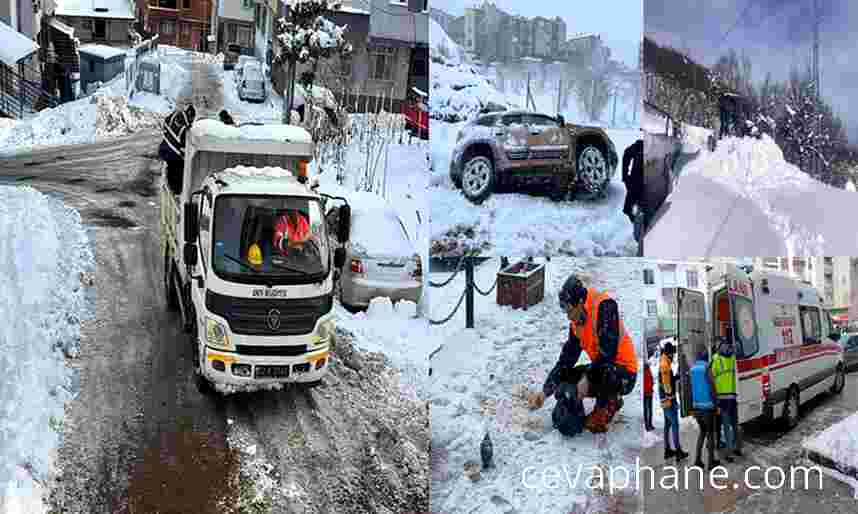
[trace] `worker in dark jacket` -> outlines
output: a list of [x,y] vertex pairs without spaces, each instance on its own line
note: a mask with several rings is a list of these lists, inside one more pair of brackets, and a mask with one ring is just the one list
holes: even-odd
[[168,184],[172,192],[177,195],[181,193],[184,168],[185,148],[187,133],[195,119],[195,109],[191,103],[185,110],[177,109],[166,118],[163,125],[163,139],[159,148],[159,155],[166,162]]
[[622,161],[622,180],[626,187],[627,191],[623,211],[629,218],[634,225],[634,206],[642,207],[641,203],[644,186],[643,175],[643,156],[644,147],[642,139],[638,139],[624,151]]

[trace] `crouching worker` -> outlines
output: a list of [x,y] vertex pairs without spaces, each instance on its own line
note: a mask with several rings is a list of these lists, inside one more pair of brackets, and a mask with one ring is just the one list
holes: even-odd
[[[636,353],[631,339],[626,332],[620,317],[617,302],[606,294],[585,287],[580,279],[573,275],[566,280],[559,294],[561,308],[565,311],[570,322],[569,336],[561,355],[561,362],[577,364],[572,369],[582,369],[581,353],[585,353],[589,362],[580,373],[583,378],[575,382],[575,388],[581,392],[580,397],[594,397],[597,405],[584,421],[584,427],[593,433],[606,432],[608,425],[623,405],[622,397],[631,393],[635,386],[638,367]],[[579,412],[583,416],[583,407]],[[573,381],[577,374],[572,374]]]
[[184,111],[178,108],[165,119],[163,127],[163,139],[159,148],[159,156],[166,162],[168,186],[175,195],[181,194],[184,169],[185,146],[188,129],[192,126],[195,118],[195,108],[189,104]]

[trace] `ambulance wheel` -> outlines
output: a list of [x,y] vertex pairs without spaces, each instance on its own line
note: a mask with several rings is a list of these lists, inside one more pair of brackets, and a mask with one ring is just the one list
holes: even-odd
[[786,428],[791,429],[797,425],[799,420],[799,391],[797,386],[793,385],[788,392],[787,398],[785,401],[782,416],[782,421]]
[[834,394],[841,394],[845,386],[846,379],[846,375],[844,367],[842,364],[838,364],[836,372],[834,384],[832,386],[831,392]]

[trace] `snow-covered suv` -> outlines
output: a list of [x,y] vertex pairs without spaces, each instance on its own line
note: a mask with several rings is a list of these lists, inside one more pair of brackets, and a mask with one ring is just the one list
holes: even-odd
[[618,157],[615,147],[604,130],[594,127],[566,124],[561,116],[555,117],[523,110],[515,110],[483,114],[465,125],[460,132],[451,159],[450,176],[455,186],[461,188],[468,200],[478,204],[490,196],[495,189],[517,185],[522,182],[541,182],[553,198],[561,199],[571,192],[580,197],[590,198],[602,195],[616,172]]

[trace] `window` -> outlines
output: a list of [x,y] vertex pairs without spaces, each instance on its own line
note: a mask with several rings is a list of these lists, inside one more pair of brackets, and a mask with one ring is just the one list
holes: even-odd
[[107,30],[106,29],[106,20],[102,19],[95,19],[94,22],[93,38],[98,40],[102,40],[106,39]]
[[371,71],[371,78],[375,80],[393,81],[393,73],[395,52],[395,48],[383,47],[377,47],[372,50]]
[[753,310],[753,302],[749,299],[742,297],[734,296],[732,298],[735,316],[732,329],[736,345],[736,357],[742,359],[751,357],[759,352],[759,347]]
[[183,0],[183,8],[186,9],[191,9],[191,4],[190,0]]
[[186,35],[190,33],[190,24],[188,23],[181,23],[180,26],[181,33],[182,35]]
[[244,9],[249,9],[253,8],[254,4],[254,1],[252,0],[242,0],[242,4]]
[[545,127],[543,126],[554,127],[559,127],[558,121],[548,116],[544,115],[533,114],[525,115],[525,123],[532,126]]
[[178,0],[154,0],[157,2],[156,5],[162,8],[175,9],[179,8],[178,7]]
[[660,267],[659,265],[662,284],[664,286],[672,287],[677,286],[677,265],[664,265]]
[[90,20],[86,19],[82,21],[82,29],[85,30],[92,31],[93,29],[93,24],[92,20]]
[[227,43],[235,43],[237,40],[237,26],[233,24],[229,24],[227,28],[228,35],[227,36]]
[[646,300],[646,309],[648,317],[657,317],[658,313],[656,300]]
[[695,289],[699,287],[698,278],[698,272],[695,270],[687,270],[686,274],[687,282],[687,287],[690,288],[695,288]]
[[425,76],[428,74],[427,71],[426,61],[421,59],[414,60],[413,71],[414,76]]
[[647,285],[653,285],[655,284],[654,275],[654,270],[650,269],[644,269],[644,284]]
[[166,35],[173,35],[176,29],[176,25],[174,20],[161,20],[160,24],[160,28],[159,33]]
[[502,125],[507,127],[517,125],[521,125],[523,120],[521,114],[511,114],[502,116],[501,121]]
[[243,47],[248,48],[252,46],[251,31],[249,27],[242,26],[238,28],[238,43]]
[[821,323],[819,309],[812,307],[799,306],[799,310],[804,344],[818,344],[821,340]]

